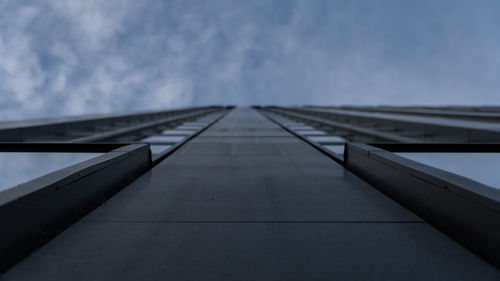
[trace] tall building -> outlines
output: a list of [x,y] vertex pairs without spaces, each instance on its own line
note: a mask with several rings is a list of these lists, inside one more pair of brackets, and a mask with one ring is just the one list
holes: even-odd
[[484,107],[290,107],[258,106],[250,108],[214,106],[132,114],[63,118],[0,123],[0,159],[2,184],[0,194],[0,254],[1,280],[500,280],[500,178],[497,174],[500,157],[500,109]]

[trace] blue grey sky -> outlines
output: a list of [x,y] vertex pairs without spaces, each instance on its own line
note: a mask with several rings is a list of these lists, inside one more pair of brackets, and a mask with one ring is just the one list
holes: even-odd
[[170,1],[150,0],[42,0],[34,1],[0,0],[0,119],[5,120],[83,114],[146,110],[208,104],[288,104],[339,104],[500,104],[500,1],[422,0],[415,1],[395,0],[336,1],[332,0],[251,0]]

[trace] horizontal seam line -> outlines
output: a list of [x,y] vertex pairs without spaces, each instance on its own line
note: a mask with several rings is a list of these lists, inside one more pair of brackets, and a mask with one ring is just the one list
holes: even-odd
[[424,223],[428,223],[424,221],[264,221],[266,220],[258,221],[219,221],[212,220],[208,221],[81,221],[78,223],[100,223],[104,224],[108,223],[112,224],[113,223],[158,223],[173,224],[177,223],[182,224],[198,224],[218,224],[216,223],[224,224],[228,224],[233,223],[237,224],[254,223],[262,223],[271,224],[275,223],[280,224],[347,224],[360,223],[367,224],[381,224],[385,223],[390,224],[396,224],[401,223],[405,224],[412,223],[417,223],[421,224]]

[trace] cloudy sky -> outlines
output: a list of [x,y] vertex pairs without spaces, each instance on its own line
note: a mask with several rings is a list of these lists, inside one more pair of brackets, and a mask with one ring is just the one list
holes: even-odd
[[0,120],[6,120],[93,113],[104,113],[211,104],[500,104],[500,1],[422,0],[363,0],[323,0],[251,0],[182,0],[178,1],[158,0],[40,0],[34,1],[0,0]]

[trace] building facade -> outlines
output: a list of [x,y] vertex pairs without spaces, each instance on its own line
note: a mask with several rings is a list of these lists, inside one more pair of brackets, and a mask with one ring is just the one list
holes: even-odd
[[500,147],[500,109],[484,107],[291,107],[259,106],[244,108],[213,106],[144,113],[0,123],[1,154],[5,180],[0,187],[0,217],[3,224],[0,243],[2,280],[110,280],[236,280],[498,280],[500,261],[500,183],[495,173]]

